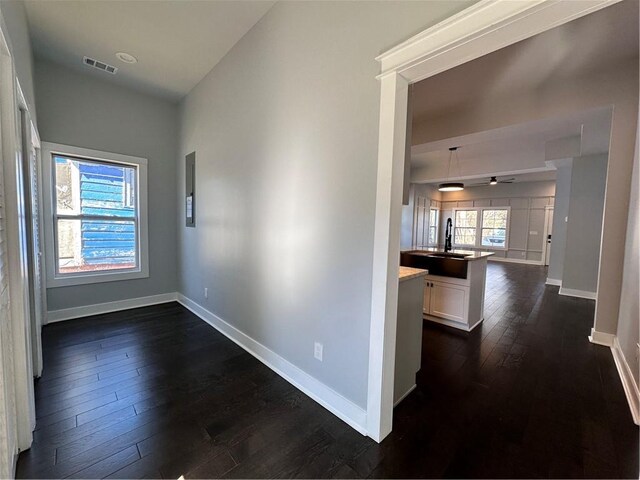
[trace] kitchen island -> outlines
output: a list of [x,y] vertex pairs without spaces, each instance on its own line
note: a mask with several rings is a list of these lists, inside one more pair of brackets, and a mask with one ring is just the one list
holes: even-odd
[[394,381],[394,406],[403,400],[416,386],[416,375],[421,367],[422,333],[422,304],[424,279],[428,272],[427,270],[401,266],[399,272],[399,282],[396,339],[396,355]]
[[429,274],[424,276],[423,299],[422,311],[425,319],[469,332],[483,321],[484,311],[484,299],[486,280],[487,258],[495,254],[493,252],[456,250],[446,252],[441,249],[424,247],[401,252],[401,266],[423,269],[429,270]]

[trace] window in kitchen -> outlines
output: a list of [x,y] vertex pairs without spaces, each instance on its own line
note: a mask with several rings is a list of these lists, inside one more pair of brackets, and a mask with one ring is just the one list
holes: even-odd
[[507,236],[507,229],[508,209],[482,209],[482,216],[481,244],[483,247],[502,248],[506,248]]
[[49,187],[46,218],[50,220],[47,247],[47,283],[52,286],[71,285],[148,277],[146,181],[146,159],[53,144],[43,144],[43,151],[48,177],[45,186]]
[[455,245],[466,246],[476,246],[478,213],[477,209],[461,209],[459,210],[455,210],[454,221],[454,237],[453,242]]
[[481,207],[475,208],[454,209],[454,235],[453,242],[455,246],[494,249],[506,249],[508,241],[509,208],[488,208]]
[[437,245],[438,241],[438,232],[439,214],[439,210],[436,208],[430,208],[429,223],[429,232],[428,245]]

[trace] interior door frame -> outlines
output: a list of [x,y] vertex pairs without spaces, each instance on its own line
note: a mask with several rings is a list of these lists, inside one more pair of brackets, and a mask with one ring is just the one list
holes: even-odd
[[517,2],[494,0],[481,0],[470,7],[409,39],[376,58],[381,67],[381,72],[377,77],[380,82],[380,99],[377,182],[373,259],[367,411],[367,431],[369,436],[379,442],[391,432],[393,417],[393,395],[397,312],[400,236],[407,123],[407,110],[409,85],[614,4],[621,0],[521,0]]
[[549,228],[549,224],[550,216],[551,214],[551,221],[554,210],[554,205],[546,205],[545,208],[544,224],[543,235],[543,245],[542,262],[543,266],[548,266],[550,257],[550,245],[552,245],[548,242]]
[[[41,333],[41,329],[44,322],[44,289],[42,265],[42,228],[41,217],[42,205],[41,201],[42,177],[40,171],[38,154],[39,138],[34,124],[23,92],[18,82],[18,106],[21,113],[22,153],[22,179],[24,191],[24,213],[26,230],[28,283],[30,323],[30,339],[33,371],[34,377],[40,377],[43,369]],[[39,209],[34,212],[34,193],[33,189],[34,181],[38,187],[35,202]],[[35,243],[36,234],[34,230],[37,224],[39,244],[37,250]],[[36,285],[38,264],[40,268],[40,285]]]

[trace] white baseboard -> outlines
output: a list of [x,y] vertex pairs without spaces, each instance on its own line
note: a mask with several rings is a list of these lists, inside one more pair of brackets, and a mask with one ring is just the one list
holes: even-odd
[[633,419],[635,424],[640,425],[640,391],[626,359],[622,351],[617,337],[614,337],[613,343],[611,349],[616,366],[621,379],[624,391],[627,398]]
[[415,384],[405,392],[394,404],[394,408],[400,403],[410,394],[417,388],[417,385]]
[[596,331],[593,327],[591,330],[591,335],[588,337],[591,343],[609,347],[613,346],[615,335]]
[[545,284],[547,285],[556,286],[562,287],[562,280],[560,279],[555,279],[547,277]]
[[561,287],[559,291],[559,295],[568,296],[595,300],[598,294],[595,292],[586,291]]
[[94,315],[107,313],[129,309],[176,301],[178,295],[174,292],[162,294],[135,298],[124,300],[64,309],[51,311],[47,311],[47,323],[52,323]]
[[481,319],[471,326],[465,323],[461,322],[454,321],[426,314],[423,314],[423,318],[436,323],[442,324],[446,326],[458,329],[466,332],[470,332],[483,322],[484,318]]
[[494,261],[508,263],[526,264],[531,265],[538,265],[539,267],[543,263],[540,261],[522,259],[518,259],[503,257],[498,257],[494,255],[488,258],[489,261]]
[[177,301],[249,353],[286,380],[363,435],[367,435],[366,424],[366,411],[329,387],[291,363],[279,355],[192,300],[178,293]]

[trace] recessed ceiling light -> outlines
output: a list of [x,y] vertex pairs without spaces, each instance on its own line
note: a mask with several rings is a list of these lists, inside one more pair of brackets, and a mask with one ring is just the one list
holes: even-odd
[[118,52],[117,54],[116,52],[116,57],[124,63],[133,64],[137,63],[137,58],[132,55],[125,52]]

